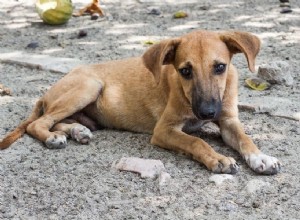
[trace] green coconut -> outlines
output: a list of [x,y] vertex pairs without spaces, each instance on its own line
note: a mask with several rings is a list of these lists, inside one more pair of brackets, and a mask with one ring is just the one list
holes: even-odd
[[36,8],[38,13],[40,17],[45,23],[53,25],[58,25],[66,23],[71,17],[72,15],[73,10],[72,1],[70,0],[37,0],[36,3]]

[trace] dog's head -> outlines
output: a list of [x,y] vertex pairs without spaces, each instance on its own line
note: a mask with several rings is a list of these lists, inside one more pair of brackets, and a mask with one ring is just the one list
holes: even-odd
[[160,80],[160,75],[162,70],[162,66],[172,64],[176,70],[185,96],[189,101],[196,116],[201,119],[212,119],[217,118],[221,110],[222,104],[222,100],[226,86],[228,71],[233,54],[238,53],[244,53],[247,59],[249,68],[253,73],[255,70],[255,59],[260,47],[260,42],[258,38],[250,33],[242,32],[219,32],[197,31],[175,39],[164,40],[148,49],[143,56],[144,64],[153,74],[158,83]]

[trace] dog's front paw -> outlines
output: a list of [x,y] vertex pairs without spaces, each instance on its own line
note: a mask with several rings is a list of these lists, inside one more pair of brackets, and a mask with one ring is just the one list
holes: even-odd
[[92,134],[90,130],[86,127],[82,125],[79,124],[72,128],[70,133],[72,138],[73,139],[82,144],[88,144],[93,135]]
[[217,161],[217,162],[212,169],[213,172],[216,173],[232,174],[236,174],[239,170],[239,166],[238,165],[234,159],[230,157],[225,157],[221,159]]
[[67,139],[65,135],[61,134],[53,133],[54,134],[49,137],[48,137],[45,143],[47,148],[52,149],[61,149],[66,147],[67,143]]
[[260,174],[271,175],[276,174],[280,171],[281,167],[281,163],[279,162],[277,158],[263,154],[264,153],[260,153],[258,154],[254,154],[246,155],[245,158],[246,161],[249,166],[256,172]]

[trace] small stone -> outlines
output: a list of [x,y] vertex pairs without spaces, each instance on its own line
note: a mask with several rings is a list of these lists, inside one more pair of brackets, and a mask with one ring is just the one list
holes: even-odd
[[54,34],[52,35],[48,36],[52,39],[58,39],[58,34]]
[[5,96],[6,95],[11,96],[12,94],[10,89],[8,88],[7,88],[1,84],[0,85],[0,96]]
[[284,14],[289,13],[293,12],[291,11],[293,10],[289,7],[283,7],[285,8],[281,9],[280,13]]
[[202,5],[197,7],[199,8],[197,9],[202,10],[209,10],[211,6],[212,5]]
[[[67,73],[76,67],[76,66],[84,64],[85,62],[81,60],[63,57],[53,57],[46,55],[34,54],[26,53],[22,51],[17,52],[13,51],[11,52],[4,52],[0,53],[0,61],[6,63],[13,63],[18,65],[25,66],[31,68],[36,68],[44,70],[47,70],[52,72]],[[0,51],[4,51],[1,47]]]
[[38,47],[39,47],[39,43],[37,42],[33,42],[29,43],[26,47],[27,48],[34,49]]
[[255,208],[259,208],[261,205],[260,201],[255,201],[252,203],[252,207]]
[[135,172],[140,174],[142,178],[154,178],[158,176],[161,172],[165,171],[165,168],[163,164],[160,160],[155,160],[132,157],[127,158],[125,157],[120,159],[120,161],[114,166],[119,170],[121,170]]
[[217,206],[218,210],[223,211],[229,212],[234,211],[238,209],[238,205],[235,203],[231,201],[227,201],[229,202],[222,202]]
[[286,61],[273,61],[275,62],[271,62],[268,64],[262,65],[259,67],[257,76],[267,81],[272,84],[283,84],[289,86],[291,86],[293,83],[293,78],[291,75],[290,70],[290,66],[288,62]]
[[228,174],[214,174],[216,175],[212,175],[209,179],[210,182],[214,182],[217,185],[221,185],[225,180],[229,179],[233,179],[233,176]]
[[97,20],[99,18],[99,14],[97,13],[93,13],[91,16],[91,20]]
[[170,174],[166,172],[162,171],[159,175],[159,185],[162,186],[168,185],[169,182],[171,178]]
[[154,15],[158,15],[157,16],[161,14],[161,11],[159,9],[155,8],[150,8],[148,12],[148,14]]
[[77,38],[83,38],[87,36],[87,31],[83,30],[80,30],[77,36]]

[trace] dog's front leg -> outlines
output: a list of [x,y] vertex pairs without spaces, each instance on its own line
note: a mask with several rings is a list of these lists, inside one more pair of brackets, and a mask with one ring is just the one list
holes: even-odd
[[223,99],[222,110],[219,119],[219,124],[222,137],[225,143],[238,151],[244,158],[249,166],[256,172],[262,174],[276,174],[280,169],[280,162],[274,157],[269,156],[262,153],[253,142],[245,133],[243,127],[238,118],[238,76],[236,71],[231,65],[231,70],[228,77],[227,81],[226,88]]
[[206,142],[201,139],[187,134],[181,131],[181,127],[175,128],[177,127],[170,126],[165,123],[160,123],[154,128],[154,133],[152,137],[151,142],[153,144],[167,149],[180,151],[189,154],[196,160],[203,164],[210,170],[216,173],[227,173],[234,174],[238,172],[239,168],[234,159],[230,157],[226,157],[222,155],[215,152]]
[[280,162],[274,157],[263,154],[257,147],[250,138],[246,135],[242,126],[238,118],[236,117],[222,117],[219,121],[221,133],[223,139],[225,143],[237,150],[245,159],[248,165],[256,172],[262,174],[276,174],[280,169]]

